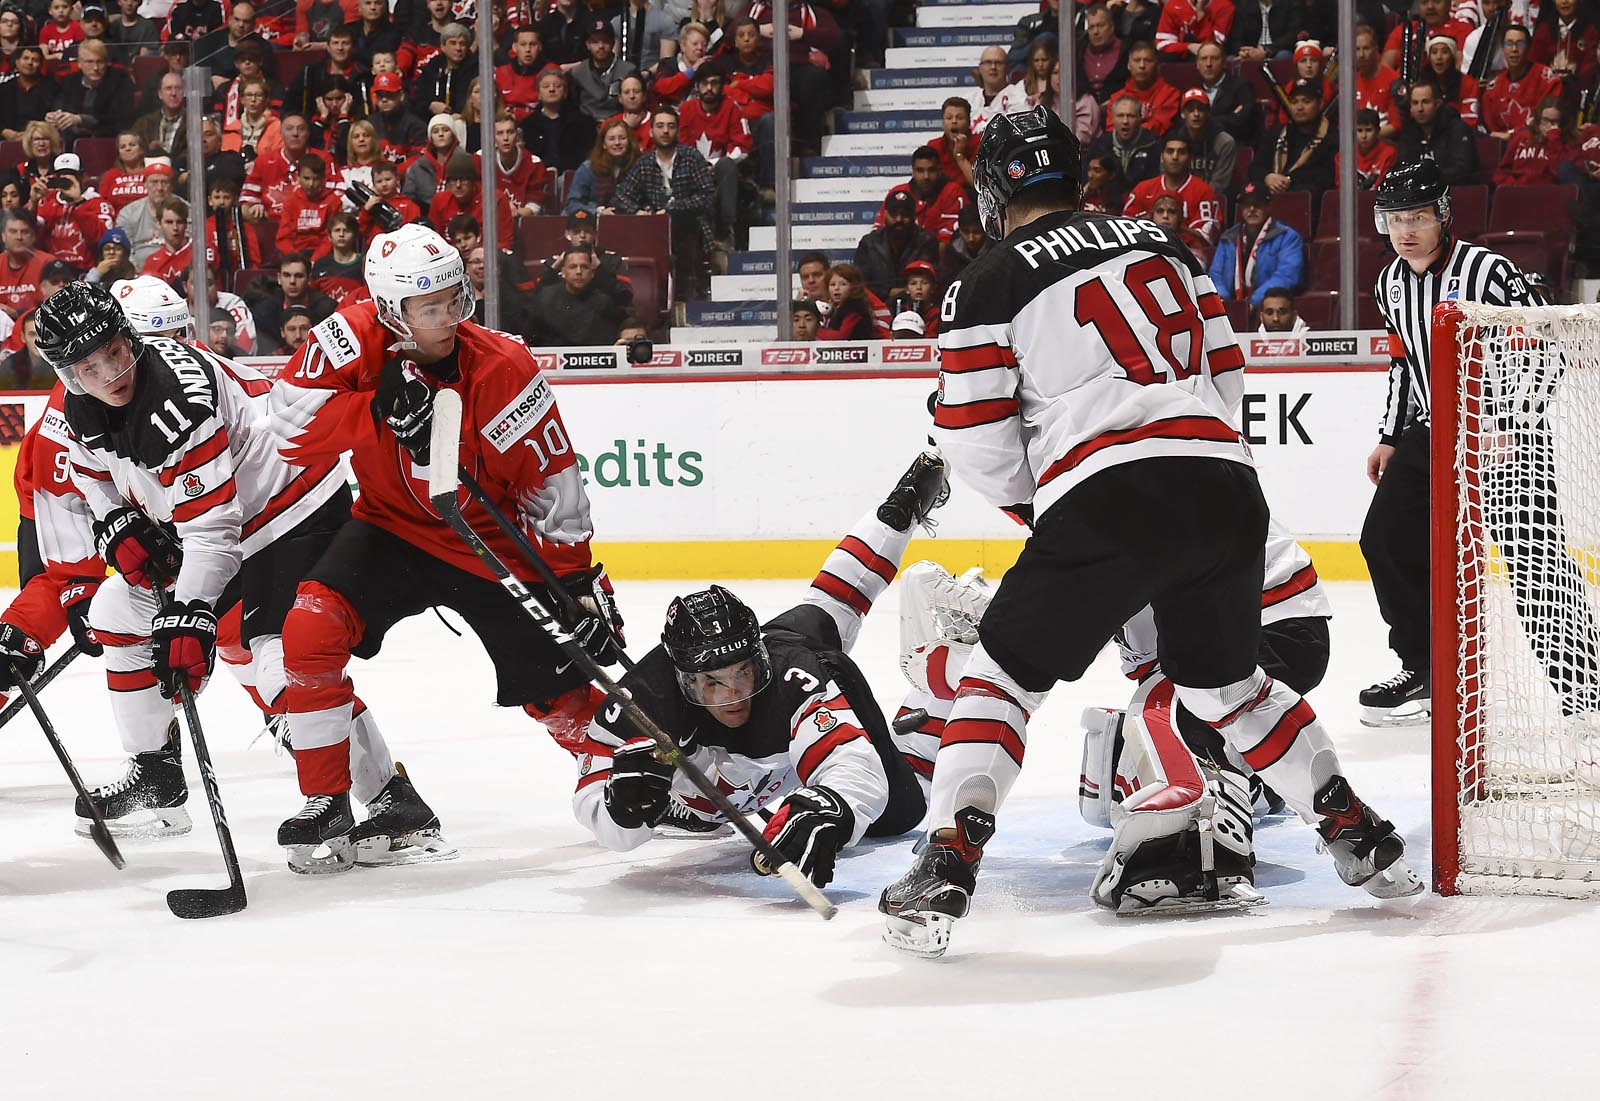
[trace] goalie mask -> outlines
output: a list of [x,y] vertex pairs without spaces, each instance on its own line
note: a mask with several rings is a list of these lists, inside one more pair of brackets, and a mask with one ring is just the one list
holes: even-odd
[[131,280],[118,280],[112,284],[111,293],[136,333],[148,336],[164,336],[184,339],[193,338],[193,318],[186,300],[169,285],[154,276],[141,275]]
[[[375,237],[366,255],[363,277],[376,304],[380,322],[408,342],[413,339],[412,326],[433,330],[451,328],[472,317],[476,301],[460,253],[439,234],[424,225],[414,223]],[[407,299],[431,295],[452,288],[455,294],[433,300],[408,315],[405,306]]]
[[1390,214],[1411,210],[1430,209],[1435,212],[1442,230],[1447,230],[1451,220],[1451,209],[1447,185],[1434,161],[1423,160],[1397,166],[1386,174],[1376,189],[1374,205],[1374,219],[1378,232],[1388,234],[1390,230]]
[[1011,201],[1021,190],[1045,180],[1064,180],[1078,186],[1082,154],[1080,143],[1061,118],[1041,105],[1030,111],[1004,113],[991,119],[984,131],[973,168],[977,205],[986,235],[997,240],[1004,238],[1003,213]]
[[770,659],[755,612],[724,587],[714,585],[709,589],[674,599],[669,607],[661,641],[673,664],[679,687],[687,699],[700,706],[727,706],[752,698],[765,688],[773,678]]

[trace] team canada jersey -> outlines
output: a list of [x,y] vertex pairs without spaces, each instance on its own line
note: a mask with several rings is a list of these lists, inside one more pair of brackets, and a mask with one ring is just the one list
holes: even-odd
[[[889,782],[875,748],[840,683],[864,683],[849,656],[826,642],[794,628],[787,612],[762,627],[772,666],[772,681],[755,697],[748,721],[739,728],[727,728],[681,693],[670,659],[661,646],[651,650],[619,684],[665,730],[739,811],[750,814],[803,786],[822,785],[836,792],[852,808],[855,818],[853,845],[888,806]],[[651,828],[624,829],[616,824],[603,804],[613,748],[637,737],[618,704],[607,702],[596,715],[584,744],[572,747],[581,768],[573,803],[576,816],[606,847],[619,851],[634,848],[650,838]],[[689,808],[707,820],[722,820],[714,808],[680,772],[674,776],[673,791]]]
[[1158,456],[1218,457],[1251,464],[1249,448],[1237,429],[1244,360],[1212,282],[1171,231],[1147,221],[1079,212],[1055,212],[1039,218],[980,255],[945,292],[938,338],[942,359],[934,431],[950,467],[992,504],[1004,506],[1031,501],[1038,516],[1083,479],[1117,464]]
[[1183,224],[1195,232],[1209,244],[1215,245],[1221,232],[1221,204],[1211,186],[1197,175],[1190,174],[1178,188],[1170,188],[1164,174],[1138,183],[1129,194],[1122,212],[1127,217],[1146,217],[1158,199],[1165,195],[1176,199],[1182,207],[1181,217]]
[[265,418],[271,383],[253,369],[228,361],[201,348],[166,338],[145,338],[134,394],[128,406],[113,409],[90,397],[68,394],[65,404],[73,479],[97,520],[131,502],[159,522],[171,522],[183,543],[183,562],[175,588],[176,600],[200,600],[213,607],[243,561],[298,525],[348,483],[339,455],[300,466],[283,460]]
[[[313,328],[309,339],[291,358],[272,388],[272,420],[287,457],[300,463],[352,451],[354,472],[361,490],[352,515],[389,531],[436,558],[488,580],[495,578],[432,507],[427,491],[428,468],[415,463],[387,426],[374,417],[369,405],[396,336],[378,322],[375,303],[369,301],[341,309]],[[459,462],[473,475],[502,513],[515,519],[559,575],[590,567],[591,512],[573,447],[550,386],[527,347],[517,339],[467,321],[456,327],[455,378],[446,384],[462,396],[463,414]],[[464,515],[512,570],[531,582],[532,574],[518,550],[465,488],[460,491]],[[447,363],[432,368],[442,377]]]

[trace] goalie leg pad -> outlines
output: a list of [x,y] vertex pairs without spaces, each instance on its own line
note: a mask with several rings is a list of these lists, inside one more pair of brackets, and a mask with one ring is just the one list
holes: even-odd
[[1112,810],[1115,800],[1115,779],[1117,763],[1123,752],[1122,728],[1128,714],[1124,711],[1099,708],[1088,708],[1083,711],[1080,721],[1084,731],[1083,761],[1080,776],[1079,801],[1080,811],[1087,824],[1106,829],[1113,828]]
[[[928,682],[913,677],[907,667],[909,656],[921,648],[937,642],[951,643],[964,648],[949,653],[962,659],[978,641],[978,626],[993,596],[993,590],[983,578],[981,568],[975,568],[956,578],[936,563],[920,560],[901,572],[900,650],[903,670],[914,685],[929,689]],[[961,660],[949,664],[948,673],[940,679],[952,687],[960,676]]]

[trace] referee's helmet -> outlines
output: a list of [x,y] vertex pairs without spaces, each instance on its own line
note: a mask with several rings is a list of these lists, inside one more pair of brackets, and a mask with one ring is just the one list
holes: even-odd
[[984,131],[973,168],[978,210],[986,233],[997,241],[1004,236],[1001,215],[1017,193],[1044,180],[1064,180],[1078,186],[1080,179],[1081,145],[1071,130],[1055,113],[1041,105],[1031,110],[999,114],[991,119]]
[[1442,227],[1448,227],[1451,215],[1448,187],[1434,160],[1421,160],[1398,165],[1389,171],[1380,182],[1375,194],[1374,213],[1376,227],[1380,233],[1388,233],[1387,214],[1395,212],[1428,207],[1434,209]]

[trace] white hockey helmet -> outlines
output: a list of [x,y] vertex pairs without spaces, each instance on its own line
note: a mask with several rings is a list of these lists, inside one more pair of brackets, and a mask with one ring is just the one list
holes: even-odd
[[188,338],[193,336],[193,318],[186,299],[168,284],[153,276],[141,275],[129,280],[117,280],[112,284],[111,293],[135,331],[139,334]]
[[434,230],[422,224],[412,223],[374,238],[366,254],[364,273],[368,289],[377,305],[379,321],[403,338],[410,339],[413,333],[404,318],[403,305],[405,299],[454,287],[457,293],[436,319],[430,318],[427,328],[442,328],[457,324],[473,316],[475,300],[462,257],[454,247]]

